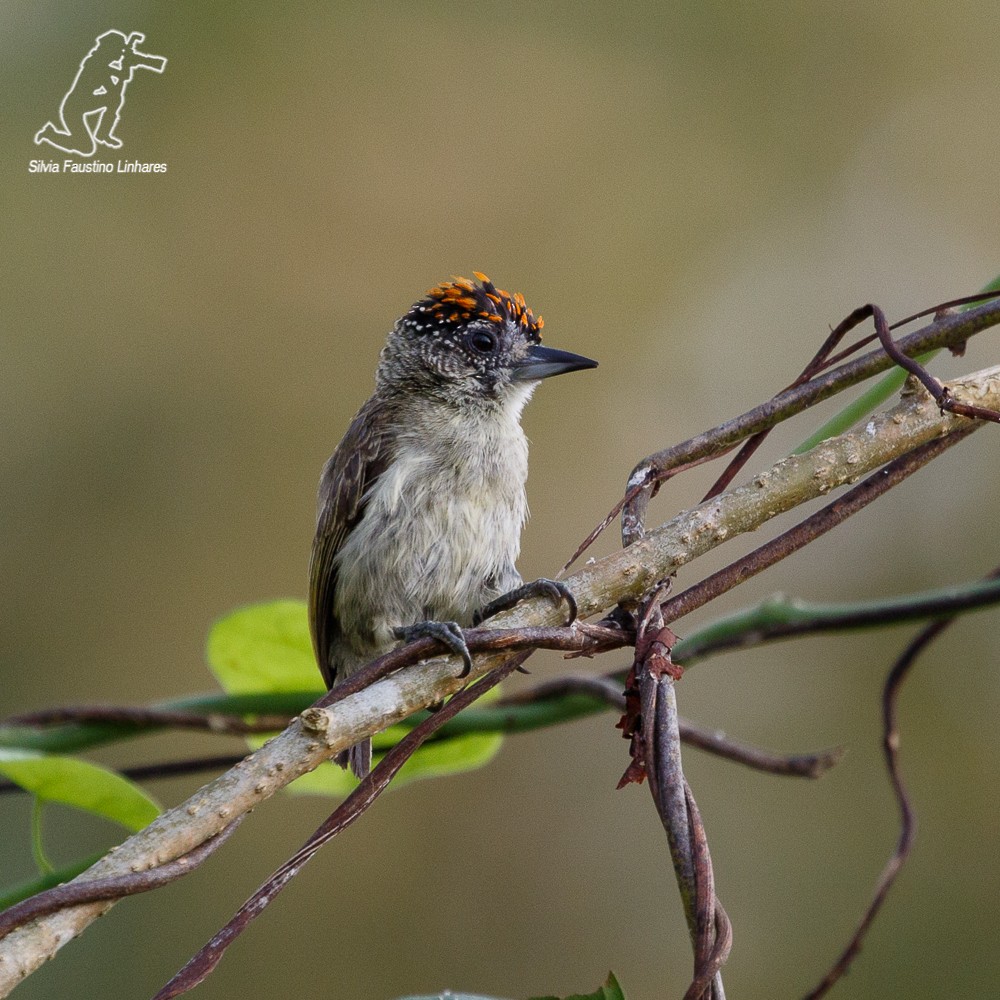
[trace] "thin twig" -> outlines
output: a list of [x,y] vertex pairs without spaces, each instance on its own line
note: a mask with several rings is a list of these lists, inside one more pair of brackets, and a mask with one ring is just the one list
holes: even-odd
[[76,723],[116,724],[140,729],[157,728],[171,728],[205,730],[216,733],[242,735],[278,732],[287,725],[290,717],[283,714],[258,715],[251,719],[230,713],[185,711],[144,707],[95,705],[59,707],[15,715],[2,720],[3,725],[34,727],[43,727]]
[[684,780],[685,799],[690,828],[690,836],[694,866],[697,907],[697,939],[695,951],[695,966],[692,981],[685,994],[685,1000],[700,1000],[708,990],[711,1000],[725,1000],[723,984],[719,973],[731,950],[733,938],[732,925],[715,893],[713,868],[706,834],[701,816],[689,784]]
[[[561,578],[590,546],[610,525],[623,509],[634,501],[648,486],[643,476],[636,481],[630,480],[624,495],[584,539],[556,575],[557,579]],[[713,460],[727,453],[736,445],[733,444],[684,464],[680,464],[667,471],[656,485],[656,490],[669,479]]]
[[[499,653],[528,649],[545,648],[566,651],[583,651],[602,648],[604,643],[612,642],[620,644],[621,634],[619,630],[598,624],[577,621],[568,626],[524,627],[511,629],[485,627],[462,630],[470,653],[492,652]],[[448,652],[448,648],[435,638],[422,638],[392,650],[367,665],[336,686],[313,705],[313,709],[328,708],[406,666]]]
[[[838,763],[845,751],[840,746],[810,753],[791,755],[779,755],[736,740],[716,728],[708,728],[679,716],[678,724],[681,741],[700,750],[769,774],[817,779]],[[621,712],[625,711],[626,706],[621,677],[616,675],[590,676],[568,675],[501,698],[497,703],[498,707],[518,707],[556,699],[572,694],[586,694]]]
[[927,371],[925,367],[913,358],[907,356],[893,341],[885,315],[879,307],[871,303],[861,308],[862,315],[872,315],[878,337],[883,348],[893,361],[920,381],[936,401],[942,410],[970,418],[1000,423],[1000,411],[963,402],[956,400],[945,386]]
[[[818,985],[805,995],[804,1000],[819,1000],[843,977],[860,951],[866,936],[897,876],[908,858],[916,836],[916,818],[904,781],[899,760],[900,734],[897,711],[899,692],[917,658],[956,618],[952,616],[928,623],[907,646],[887,675],[882,694],[883,739],[882,746],[890,782],[900,810],[900,831],[895,849],[879,876],[870,902],[847,946]],[[990,580],[1000,578],[1000,566],[985,577]]]
[[30,921],[73,905],[116,899],[156,889],[168,884],[196,869],[227,841],[246,816],[239,816],[214,836],[183,856],[149,869],[84,881],[73,881],[38,893],[0,912],[0,939]]
[[[634,673],[639,686],[641,705],[641,743],[637,754],[633,739],[633,768],[640,763],[648,774],[651,794],[668,839],[671,857],[693,944],[695,969],[685,1000],[701,1000],[707,989],[710,1000],[724,1000],[724,988],[719,970],[729,951],[728,940],[716,942],[716,900],[709,852],[700,817],[692,817],[689,806],[693,799],[684,777],[681,759],[679,725],[674,684],[679,672],[670,659],[670,648],[676,637],[664,624],[659,611],[663,593],[655,591],[647,598],[638,621]],[[720,907],[721,920],[728,926],[728,921]]]
[[[819,349],[802,371],[781,393],[787,393],[810,380],[830,365],[832,352],[845,336],[859,321],[853,314],[833,329]],[[738,453],[728,464],[724,471],[704,495],[703,500],[710,499],[725,490],[735,477],[770,434],[773,427],[759,431],[748,438],[742,445]],[[859,350],[863,343],[857,343],[841,354],[845,358]]]
[[681,741],[688,745],[764,773],[780,776],[789,776],[815,779],[820,777],[837,764],[844,754],[843,747],[835,747],[810,753],[790,755],[779,755],[733,739],[720,731],[707,729],[679,717],[678,723]]
[[[994,300],[1000,296],[994,283],[986,290],[946,301],[919,311],[896,321],[888,327],[892,331],[907,325],[918,319],[930,316],[937,320],[951,314],[956,307],[971,305]],[[820,370],[838,363],[877,339],[877,333],[865,336],[838,354],[828,357]],[[964,340],[947,346],[957,355],[961,355],[965,345]],[[858,322],[852,322],[853,313],[839,325],[849,324],[849,328],[856,326]]]
[[586,675],[566,675],[502,697],[495,703],[501,707],[514,707],[558,699],[570,694],[584,694],[602,701],[608,706],[620,711],[624,710],[624,698],[621,679],[613,675],[590,676]]

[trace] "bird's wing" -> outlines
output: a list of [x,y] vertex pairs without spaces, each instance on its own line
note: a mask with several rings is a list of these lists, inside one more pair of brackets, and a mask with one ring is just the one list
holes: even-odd
[[385,414],[370,401],[357,414],[344,437],[324,468],[320,482],[317,524],[310,561],[309,620],[317,661],[328,688],[333,686],[336,671],[331,661],[331,648],[339,633],[339,626],[334,613],[336,582],[335,558],[352,528],[362,515],[369,490],[387,466],[390,456],[384,442]]

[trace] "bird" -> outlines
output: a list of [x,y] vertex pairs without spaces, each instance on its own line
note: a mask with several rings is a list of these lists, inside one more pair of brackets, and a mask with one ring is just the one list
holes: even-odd
[[[475,280],[457,276],[433,286],[395,323],[379,356],[373,394],[361,407],[323,469],[318,491],[316,528],[310,556],[308,610],[314,653],[328,689],[400,642],[431,635],[464,659],[466,675],[472,662],[461,630],[535,593],[566,601],[575,620],[577,607],[565,585],[546,580],[524,584],[515,566],[528,510],[525,487],[528,469],[528,444],[519,418],[541,379],[597,366],[596,360],[541,345],[542,316],[535,317],[522,295],[501,290],[484,274],[474,270]],[[371,768],[371,740],[366,738],[337,759],[362,779]]]

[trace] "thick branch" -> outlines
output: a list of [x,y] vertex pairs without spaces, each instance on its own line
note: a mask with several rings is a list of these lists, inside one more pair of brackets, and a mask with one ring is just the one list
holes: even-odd
[[[808,454],[787,458],[747,483],[679,515],[628,548],[587,566],[565,581],[576,596],[582,617],[594,614],[620,601],[637,600],[657,582],[729,538],[754,530],[781,513],[854,480],[920,444],[968,425],[967,419],[941,413],[923,390],[910,390],[893,410],[872,418],[863,429],[824,442]],[[254,754],[207,785],[187,801],[165,813],[79,877],[90,879],[150,868],[186,854],[297,777],[361,739],[435,703],[463,686],[457,663],[441,657],[390,676],[328,707],[308,711],[309,728],[299,719]],[[0,942],[0,998],[6,994],[113,904],[103,902],[71,907],[18,929]],[[952,383],[951,390],[958,398],[995,408],[1000,404],[1000,369],[991,369]],[[501,628],[557,624],[563,612],[543,599],[528,602],[490,622]],[[470,680],[483,675],[498,663],[498,654],[477,657]]]

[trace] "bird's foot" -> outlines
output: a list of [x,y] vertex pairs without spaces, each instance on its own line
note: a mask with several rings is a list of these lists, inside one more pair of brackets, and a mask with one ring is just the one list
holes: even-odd
[[540,578],[514,589],[491,602],[474,615],[473,622],[477,625],[503,611],[509,610],[525,600],[535,597],[547,597],[557,606],[564,602],[568,610],[566,625],[572,624],[578,617],[577,603],[573,594],[564,583],[544,578]]
[[424,621],[408,626],[393,629],[396,638],[408,642],[423,638],[432,638],[437,640],[451,652],[462,659],[464,666],[458,677],[466,677],[472,669],[472,658],[461,627],[454,621]]

